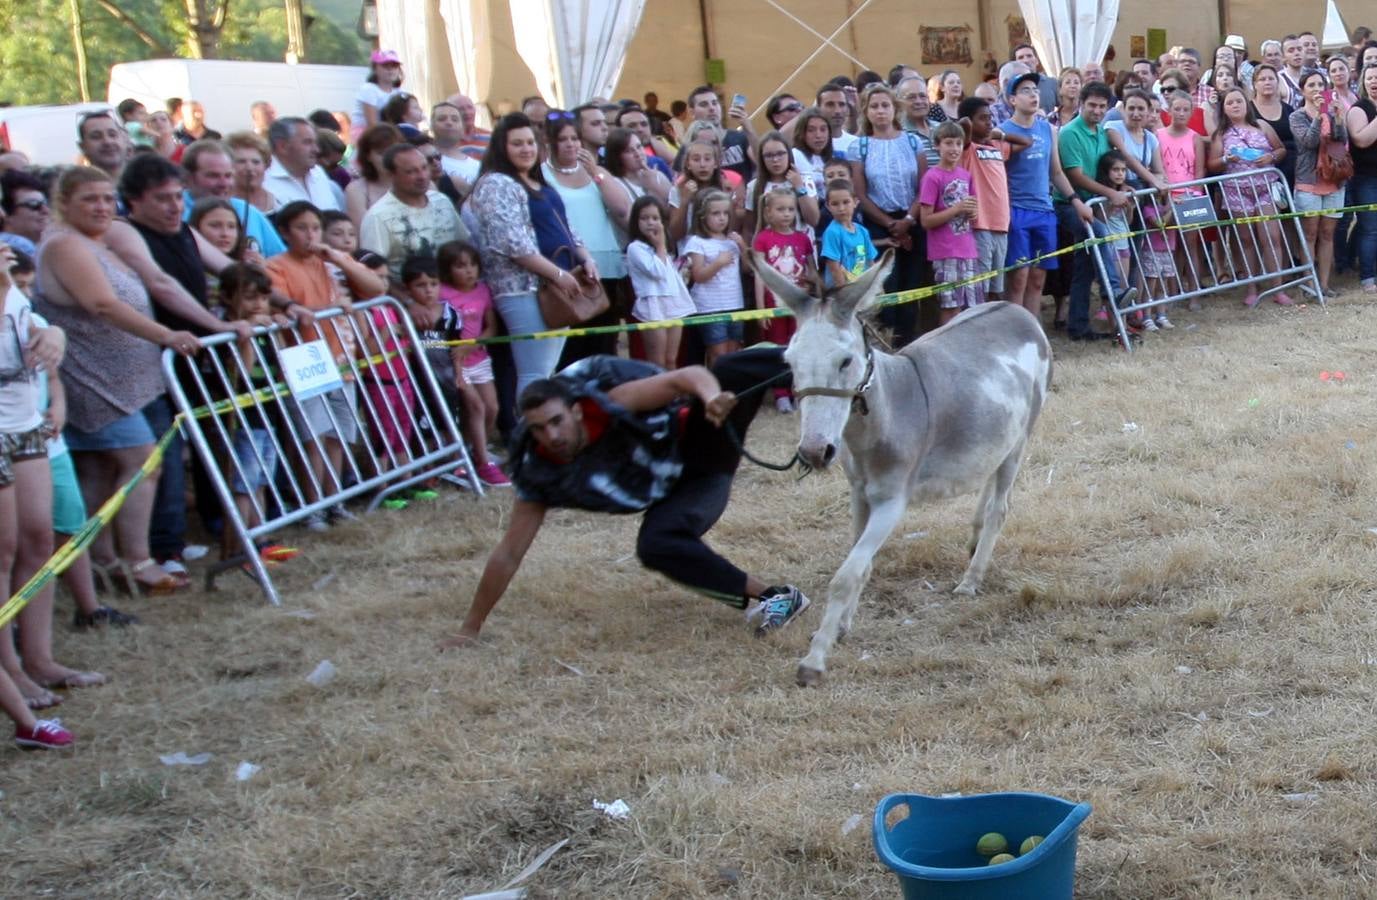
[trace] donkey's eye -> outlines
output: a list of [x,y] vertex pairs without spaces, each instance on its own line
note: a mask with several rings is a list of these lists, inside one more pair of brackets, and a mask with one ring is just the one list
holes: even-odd
[[841,362],[839,367],[839,371],[845,371],[851,364],[852,360],[849,356]]

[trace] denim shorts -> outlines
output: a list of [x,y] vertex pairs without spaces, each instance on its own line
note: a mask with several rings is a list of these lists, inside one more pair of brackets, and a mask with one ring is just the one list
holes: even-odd
[[1327,194],[1321,195],[1298,188],[1292,193],[1296,213],[1305,212],[1322,213],[1321,217],[1338,219],[1343,217],[1343,212],[1336,212],[1345,205],[1346,186]]
[[744,324],[738,320],[728,322],[714,322],[699,326],[701,338],[704,346],[711,346],[729,341],[740,343],[744,340]]
[[83,431],[69,424],[63,432],[70,451],[95,452],[144,446],[154,443],[156,437],[141,410],[120,418],[94,431]]
[[238,464],[233,470],[232,491],[237,494],[251,494],[264,487],[275,477],[278,459],[271,433],[266,429],[253,428],[247,429],[242,428],[233,434],[233,452]]

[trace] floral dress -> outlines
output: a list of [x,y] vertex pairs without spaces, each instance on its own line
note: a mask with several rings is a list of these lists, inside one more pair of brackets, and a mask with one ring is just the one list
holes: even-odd
[[[1258,128],[1246,125],[1232,125],[1223,132],[1222,139],[1226,174],[1246,172],[1256,169],[1257,159],[1273,149],[1267,136]],[[1272,204],[1270,181],[1276,178],[1275,173],[1259,173],[1251,177],[1228,180],[1221,183],[1221,190],[1227,209],[1234,215],[1254,215],[1264,207],[1270,208]],[[1242,154],[1243,158],[1235,155],[1235,151]]]

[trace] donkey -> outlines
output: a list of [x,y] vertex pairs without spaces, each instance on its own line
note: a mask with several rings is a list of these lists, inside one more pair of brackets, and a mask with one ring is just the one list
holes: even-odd
[[861,591],[870,577],[873,558],[902,518],[909,502],[953,497],[980,490],[970,545],[971,561],[954,592],[972,596],[980,587],[1008,510],[1009,496],[1027,443],[1051,384],[1051,349],[1036,318],[1019,306],[998,302],[978,306],[893,354],[873,347],[861,316],[871,310],[893,262],[892,250],[854,282],[824,291],[820,299],[794,285],[761,260],[755,259],[756,276],[797,317],[798,329],[785,353],[800,406],[799,456],[812,467],[827,467],[845,441],[843,464],[850,483],[853,547],[831,581],[823,621],[796,673],[801,687],[819,682],[834,641],[850,631]]

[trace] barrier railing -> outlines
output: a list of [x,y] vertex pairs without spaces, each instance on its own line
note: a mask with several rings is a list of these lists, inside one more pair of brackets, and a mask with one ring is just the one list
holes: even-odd
[[[207,577],[208,590],[220,573],[245,566],[274,606],[280,602],[265,562],[255,548],[258,539],[361,495],[372,493],[369,511],[390,494],[438,476],[482,494],[483,489],[454,419],[452,403],[433,371],[410,318],[395,300],[385,297],[353,305],[353,315],[335,307],[316,314],[316,325],[256,327],[252,341],[241,345],[231,333],[202,339],[204,350],[191,359],[166,351],[162,359],[164,377],[183,418],[183,425],[221,501],[227,525],[239,539],[239,553],[212,567]],[[210,407],[209,415],[195,416],[197,407]]]
[[[1106,298],[1124,348],[1132,350],[1129,317],[1152,307],[1165,306],[1254,285],[1265,288],[1257,291],[1258,300],[1291,287],[1302,287],[1325,303],[1299,217],[1277,217],[1278,206],[1295,207],[1290,189],[1280,171],[1272,167],[1172,184],[1166,197],[1152,187],[1131,192],[1131,205],[1115,211],[1104,198],[1096,197],[1089,203],[1097,222],[1085,224],[1088,238],[1095,241],[1097,224],[1117,258],[1126,243],[1128,258],[1120,273],[1124,284],[1136,286],[1138,295],[1132,304],[1120,307]],[[1102,288],[1109,280],[1103,253],[1092,251]],[[1295,233],[1288,234],[1288,220]]]

